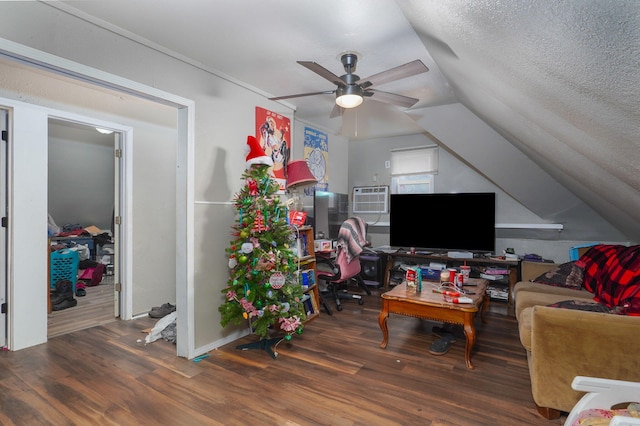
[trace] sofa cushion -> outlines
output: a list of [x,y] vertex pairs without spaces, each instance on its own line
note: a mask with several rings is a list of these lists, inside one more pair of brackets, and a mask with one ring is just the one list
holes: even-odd
[[534,282],[553,286],[569,288],[577,290],[582,289],[583,279],[583,269],[577,266],[575,262],[567,262],[551,269],[532,280]]
[[584,289],[578,290],[525,281],[519,281],[514,288],[515,313],[518,320],[520,313],[524,308],[535,305],[546,305],[565,300],[576,300],[580,299],[589,302],[593,300],[593,295]]

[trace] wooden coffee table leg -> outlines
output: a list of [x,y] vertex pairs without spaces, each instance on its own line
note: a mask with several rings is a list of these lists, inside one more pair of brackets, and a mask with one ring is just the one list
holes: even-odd
[[483,300],[481,309],[480,314],[483,324],[486,323],[485,314],[486,310],[487,311],[489,303],[490,303],[490,297],[485,293]]
[[475,328],[473,324],[473,315],[469,314],[465,314],[464,323],[464,331],[466,339],[465,354],[465,361],[468,369],[475,369],[471,362],[471,353],[474,346],[476,337],[476,333]]
[[383,333],[383,340],[380,345],[381,348],[386,348],[388,341],[388,330],[387,321],[389,313],[389,308],[387,300],[383,300],[382,310],[381,311],[378,318],[379,325]]

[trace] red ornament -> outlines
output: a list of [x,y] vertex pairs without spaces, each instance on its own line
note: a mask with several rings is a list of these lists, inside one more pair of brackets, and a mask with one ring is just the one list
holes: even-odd
[[252,179],[248,181],[249,193],[249,194],[253,196],[257,195],[258,193],[258,186],[256,181]]
[[264,222],[264,218],[261,211],[259,209],[256,213],[256,216],[254,221],[254,225],[252,231],[255,232],[260,232],[265,231],[268,229],[265,225]]

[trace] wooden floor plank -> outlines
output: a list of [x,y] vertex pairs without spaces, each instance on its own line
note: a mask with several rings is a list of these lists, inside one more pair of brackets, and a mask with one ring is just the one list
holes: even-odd
[[263,350],[237,350],[237,345],[255,341],[255,336],[248,336],[212,351],[198,363],[177,357],[175,345],[160,339],[145,346],[143,330],[153,327],[158,320],[143,318],[126,322],[115,319],[90,328],[59,334],[45,344],[15,352],[0,352],[0,425],[45,424],[174,425],[244,425],[251,424],[289,426],[316,425],[561,425],[564,419],[548,421],[539,416],[532,401],[526,356],[518,337],[517,323],[505,305],[494,303],[484,325],[476,318],[477,340],[472,356],[475,370],[467,370],[464,359],[464,337],[461,330],[454,330],[459,337],[446,355],[438,356],[429,355],[429,346],[435,338],[430,329],[438,323],[393,315],[388,320],[390,339],[386,350],[379,347],[382,337],[377,321],[381,305],[379,289],[365,297],[365,306],[345,301],[342,311],[330,316],[323,312],[320,317],[306,324],[303,334],[277,345],[278,357],[274,360]]

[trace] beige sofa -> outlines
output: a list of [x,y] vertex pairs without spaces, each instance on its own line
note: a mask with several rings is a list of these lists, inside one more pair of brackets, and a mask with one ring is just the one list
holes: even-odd
[[514,288],[515,311],[518,322],[520,340],[527,353],[533,399],[541,415],[549,420],[559,418],[563,412],[570,412],[584,393],[572,390],[571,384],[575,376],[586,376],[640,382],[640,317],[549,307],[552,303],[569,300],[593,301],[593,295],[585,291],[528,282],[558,265],[549,263],[521,262],[521,280]]

